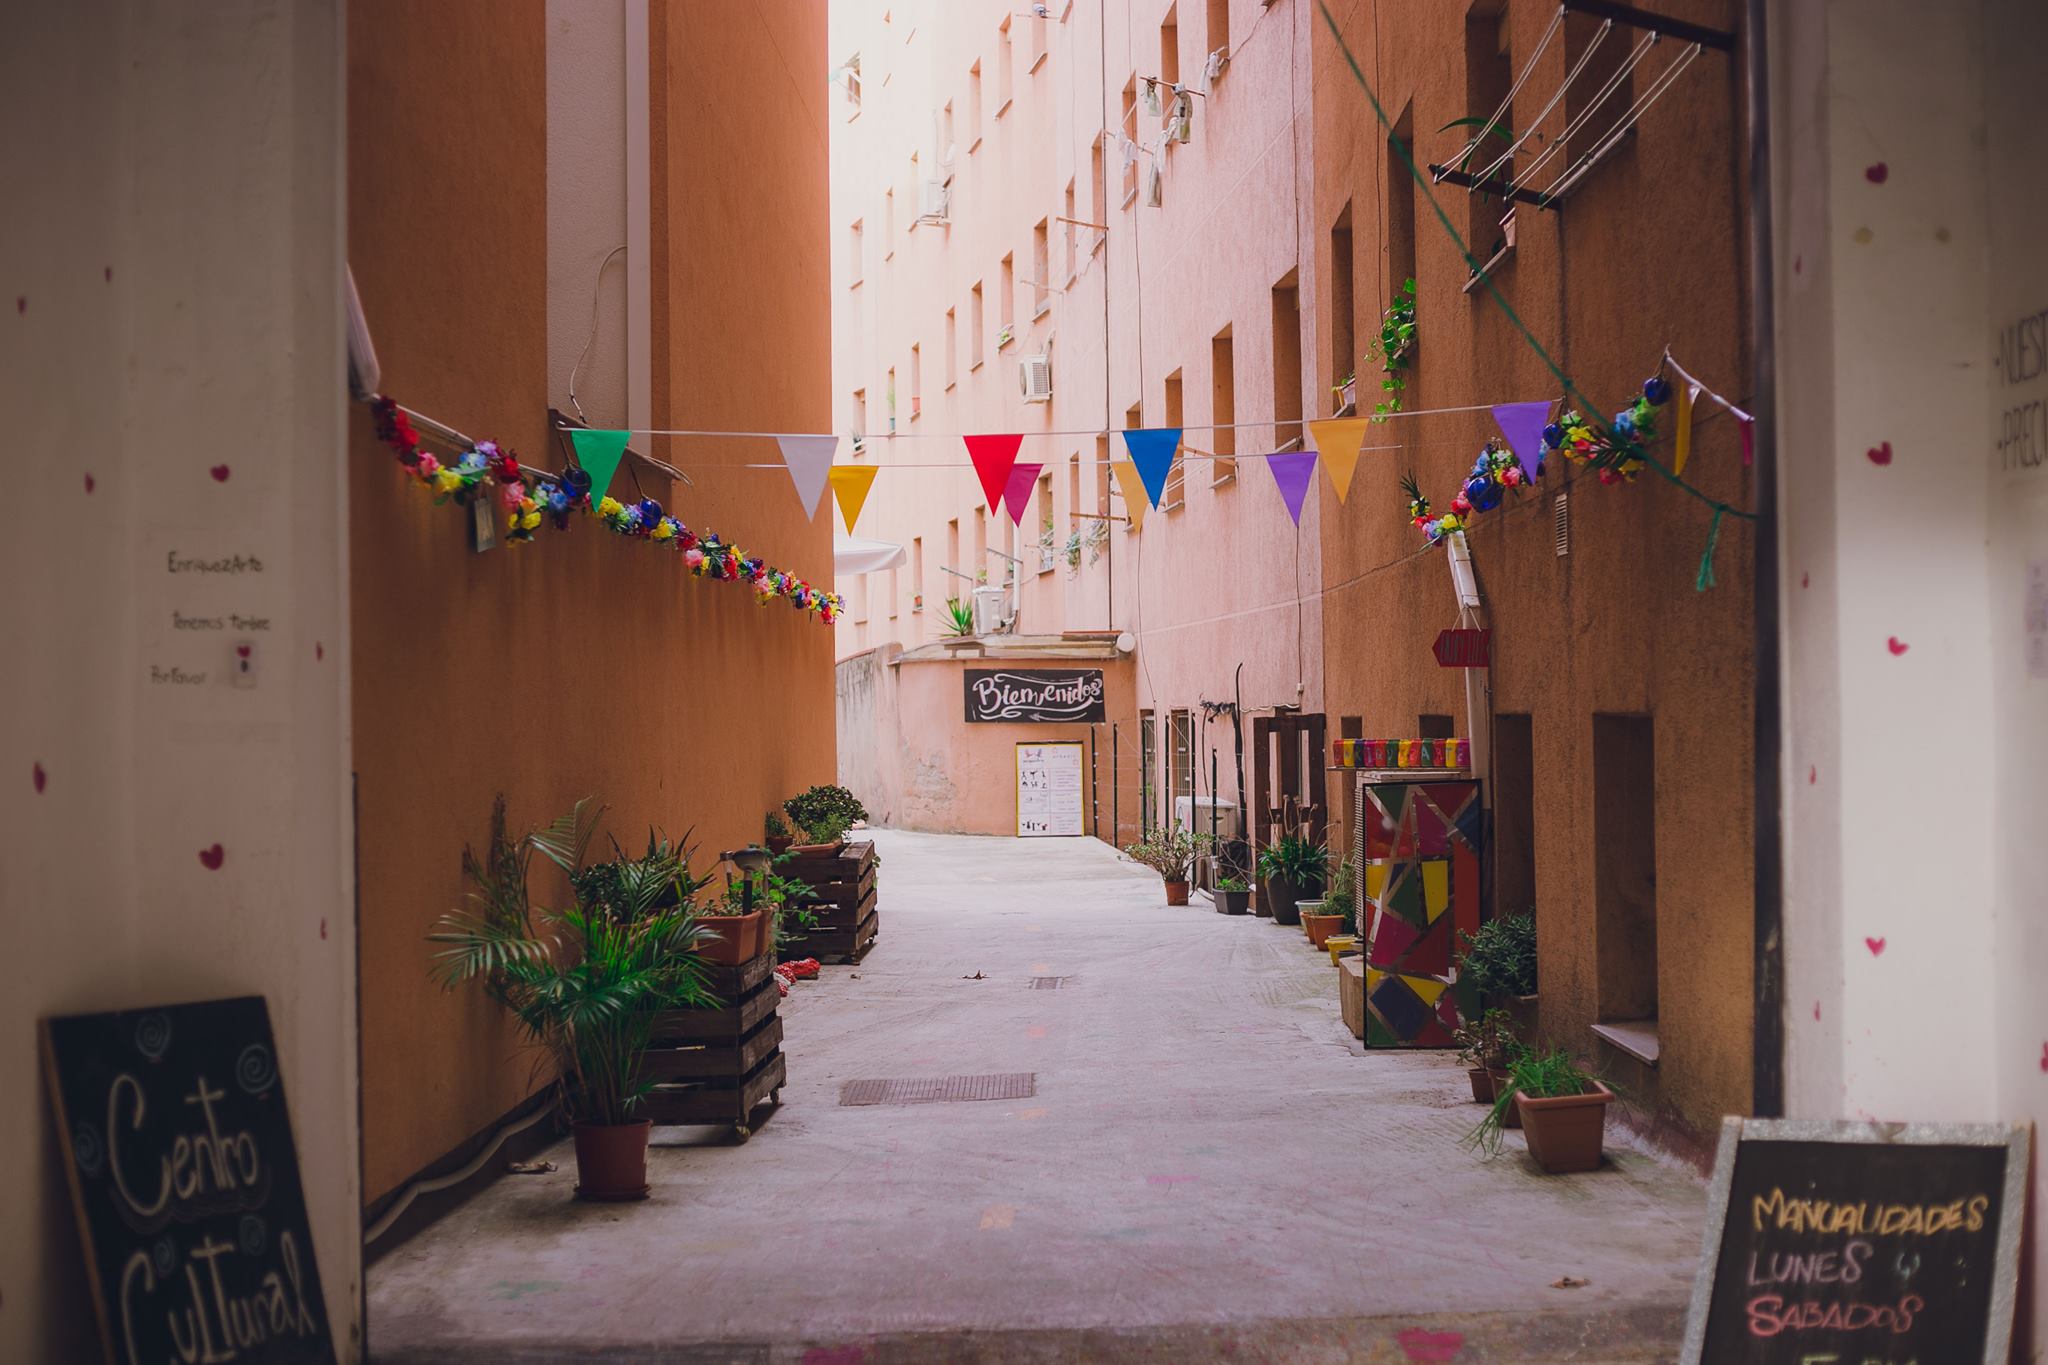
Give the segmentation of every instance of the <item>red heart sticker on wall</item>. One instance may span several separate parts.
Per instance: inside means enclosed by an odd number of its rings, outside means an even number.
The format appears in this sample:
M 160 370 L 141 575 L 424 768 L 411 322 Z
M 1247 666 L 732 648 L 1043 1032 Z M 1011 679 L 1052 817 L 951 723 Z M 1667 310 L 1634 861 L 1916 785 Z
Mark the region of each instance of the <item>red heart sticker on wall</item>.
M 229 466 L 224 463 L 212 467 L 209 472 L 214 481 L 224 483 L 229 479 L 231 471 Z
M 1887 944 L 1886 937 L 1866 937 L 1864 941 L 1869 951 L 1874 957 L 1882 954 Z
M 209 848 L 200 850 L 198 856 L 203 866 L 210 870 L 218 870 L 223 866 L 225 854 L 223 846 L 217 842 Z
M 1872 464 L 1882 467 L 1892 464 L 1893 453 L 1889 441 L 1885 441 L 1867 451 L 1867 457 Z
M 1892 655 L 1901 656 L 1907 652 L 1910 646 L 1896 637 L 1897 636 L 1888 637 L 1887 646 Z
M 1463 1334 L 1453 1331 L 1433 1331 L 1413 1327 L 1397 1334 L 1397 1341 L 1409 1360 L 1419 1362 L 1448 1362 L 1454 1360 L 1464 1344 Z
M 246 644 L 236 646 L 236 652 L 238 657 L 244 659 L 249 659 L 251 652 L 251 647 Z
M 1868 166 L 1865 172 L 1866 178 L 1870 183 L 1880 185 L 1885 183 L 1888 178 L 1888 165 L 1882 161 Z
M 316 661 L 324 660 L 324 646 L 320 642 L 316 642 Z
M 91 473 L 84 474 L 84 483 L 85 491 L 89 494 L 94 493 L 96 486 L 96 481 Z
M 47 778 L 46 773 L 40 762 L 34 762 L 32 769 L 32 780 L 34 789 L 37 794 L 42 794 L 45 790 Z

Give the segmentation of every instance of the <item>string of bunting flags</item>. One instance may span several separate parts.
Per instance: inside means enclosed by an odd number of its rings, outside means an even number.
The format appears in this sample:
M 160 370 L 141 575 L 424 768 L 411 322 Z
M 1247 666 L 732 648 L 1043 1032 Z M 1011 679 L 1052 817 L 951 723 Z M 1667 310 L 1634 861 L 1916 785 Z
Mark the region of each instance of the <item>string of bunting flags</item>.
M 844 609 L 841 595 L 817 588 L 708 531 L 700 536 L 650 498 L 628 503 L 609 495 L 609 487 L 625 452 L 630 432 L 573 428 L 569 430 L 578 463 L 555 473 L 522 466 L 514 453 L 489 440 L 479 441 L 449 464 L 426 450 L 408 414 L 394 400 L 380 394 L 371 403 L 376 436 L 395 451 L 401 469 L 439 503 L 471 506 L 480 498 L 494 498 L 504 512 L 507 544 L 530 543 L 545 521 L 566 532 L 573 512 L 593 514 L 615 534 L 676 548 L 689 572 L 698 577 L 748 584 L 763 607 L 781 599 L 830 626 Z

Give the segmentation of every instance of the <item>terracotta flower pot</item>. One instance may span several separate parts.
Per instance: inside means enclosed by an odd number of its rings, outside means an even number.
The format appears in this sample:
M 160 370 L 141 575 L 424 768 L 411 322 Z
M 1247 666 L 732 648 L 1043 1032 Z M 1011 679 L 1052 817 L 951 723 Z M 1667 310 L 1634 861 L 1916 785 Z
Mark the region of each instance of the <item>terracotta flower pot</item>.
M 821 857 L 835 855 L 845 848 L 845 840 L 841 839 L 827 844 L 808 844 L 800 843 L 791 845 L 788 851 L 800 857 Z
M 651 1121 L 644 1120 L 620 1125 L 574 1124 L 573 1131 L 578 1174 L 577 1194 L 582 1199 L 598 1202 L 616 1202 L 643 1199 L 648 1195 L 646 1160 Z
M 1311 943 L 1316 949 L 1324 949 L 1329 938 L 1341 929 L 1345 917 L 1341 915 L 1303 912 L 1301 919 Z
M 1320 914 L 1321 896 L 1310 898 L 1302 898 L 1297 901 L 1295 917 L 1292 923 L 1304 930 L 1305 936 L 1310 933 L 1308 922 L 1309 918 Z
M 748 962 L 764 950 L 767 913 L 765 909 L 758 909 L 746 915 L 709 917 L 704 921 L 707 927 L 717 932 L 718 940 L 704 943 L 698 954 L 705 962 L 734 966 Z
M 1601 1166 L 1606 1109 L 1613 1096 L 1611 1090 L 1594 1080 L 1589 1091 L 1577 1095 L 1537 1098 L 1518 1094 L 1515 1102 L 1527 1135 L 1529 1153 L 1543 1170 L 1552 1174 L 1591 1171 Z
M 1189 903 L 1190 883 L 1186 880 L 1163 879 L 1167 904 L 1171 906 L 1185 906 Z
M 1212 892 L 1218 914 L 1243 915 L 1248 914 L 1251 892 L 1248 888 L 1239 890 L 1217 889 Z
M 1468 1068 L 1468 1076 L 1475 1103 L 1492 1104 L 1497 1098 L 1492 1074 L 1483 1067 Z
M 1508 1073 L 1503 1070 L 1495 1070 L 1488 1073 L 1496 1100 L 1509 1089 Z M 1523 1126 L 1518 1106 L 1514 1103 L 1510 1103 L 1504 1112 L 1502 1124 L 1503 1128 L 1518 1129 Z

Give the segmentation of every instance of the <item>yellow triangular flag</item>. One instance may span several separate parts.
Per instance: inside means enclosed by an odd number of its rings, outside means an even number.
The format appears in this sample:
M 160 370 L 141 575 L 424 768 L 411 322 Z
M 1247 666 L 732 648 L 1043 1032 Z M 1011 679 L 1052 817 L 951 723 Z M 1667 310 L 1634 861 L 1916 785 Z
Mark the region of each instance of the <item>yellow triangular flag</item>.
M 1674 438 L 1673 473 L 1681 476 L 1690 453 L 1692 420 L 1695 400 L 1700 388 L 1697 384 L 1687 383 L 1681 387 L 1677 396 Z
M 1126 459 L 1112 462 L 1111 468 L 1122 494 L 1131 530 L 1136 531 L 1141 528 L 1145 511 L 1149 504 L 1143 481 L 1133 461 Z
M 852 532 L 865 500 L 878 471 L 878 466 L 834 466 L 829 472 L 828 479 L 848 531 Z
M 1308 422 L 1312 442 L 1340 503 L 1346 499 L 1369 418 L 1344 418 Z

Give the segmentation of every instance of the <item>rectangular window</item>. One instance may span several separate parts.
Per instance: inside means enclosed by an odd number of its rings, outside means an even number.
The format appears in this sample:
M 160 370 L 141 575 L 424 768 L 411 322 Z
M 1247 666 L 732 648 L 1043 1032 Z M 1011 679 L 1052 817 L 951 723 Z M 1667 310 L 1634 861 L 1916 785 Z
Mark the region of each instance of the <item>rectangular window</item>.
M 1658 1003 L 1654 725 L 1649 715 L 1594 714 L 1593 721 L 1595 892 L 1595 946 L 1597 958 L 1598 1018 L 1603 1022 L 1656 1020 Z
M 1503 916 L 1532 912 L 1536 902 L 1536 850 L 1534 824 L 1534 770 L 1532 717 L 1527 713 L 1499 713 L 1495 715 L 1491 758 L 1494 804 L 1493 850 L 1495 863 L 1493 914 Z
M 1168 821 L 1178 821 L 1181 817 L 1180 805 L 1183 798 L 1193 798 L 1195 749 L 1192 713 L 1186 710 L 1175 710 L 1169 714 L 1169 808 L 1167 815 Z M 1192 827 L 1195 823 L 1190 807 L 1187 824 Z
M 1000 264 L 999 280 L 1001 292 L 998 302 L 1000 331 L 998 341 L 999 349 L 1013 339 L 1014 324 L 1015 272 L 1013 255 L 1005 253 Z
M 1454 738 L 1456 734 L 1454 717 L 1448 714 L 1436 713 L 1421 713 L 1418 718 L 1417 737 L 1428 739 Z
M 1074 520 L 1071 514 L 1080 512 L 1083 507 L 1081 491 L 1080 454 L 1077 450 L 1069 456 L 1067 499 L 1070 515 L 1068 528 L 1070 532 L 1082 532 L 1085 540 L 1088 528 L 1078 521 Z
M 967 129 L 970 154 L 978 148 L 982 139 L 982 65 L 978 61 L 970 67 L 968 82 L 967 105 Z
M 938 151 L 942 174 L 950 179 L 950 169 L 956 158 L 954 103 L 950 100 L 943 106 L 941 124 L 941 139 Z
M 847 268 L 850 288 L 862 284 L 864 274 L 864 244 L 863 239 L 864 225 L 862 220 L 856 220 L 849 226 Z
M 999 120 L 1008 109 L 1012 101 L 1012 80 L 1014 68 L 1014 51 L 1010 18 L 1005 17 L 999 27 L 997 86 L 995 115 Z
M 1333 410 L 1344 402 L 1342 390 L 1347 380 L 1353 379 L 1358 372 L 1359 358 L 1355 347 L 1353 234 L 1351 224 L 1351 206 L 1346 202 L 1329 234 L 1331 272 L 1329 311 L 1332 339 L 1331 362 L 1332 372 Z
M 985 329 L 983 285 L 977 280 L 970 288 L 970 370 L 980 368 L 984 359 L 984 347 Z
M 1185 502 L 1185 486 L 1186 456 L 1182 452 L 1172 461 L 1160 500 L 1160 511 L 1173 512 L 1181 509 Z M 1164 426 L 1171 428 L 1181 427 L 1183 422 L 1183 379 L 1181 371 L 1176 370 L 1164 381 Z
M 1387 219 L 1387 299 L 1391 299 L 1402 292 L 1407 282 L 1416 277 L 1416 200 L 1414 182 L 1403 155 L 1413 156 L 1410 141 L 1411 110 L 1404 110 L 1389 141 L 1385 160 Z
M 1092 201 L 1091 220 L 1097 224 L 1107 224 L 1110 209 L 1106 197 L 1104 146 L 1105 139 L 1099 135 L 1091 147 L 1091 191 Z M 1106 240 L 1106 233 L 1099 231 L 1091 231 L 1091 255 L 1097 243 Z
M 855 455 L 862 453 L 862 446 L 867 430 L 867 393 L 863 388 L 854 390 L 852 396 L 852 417 L 854 445 Z
M 1043 7 L 1034 7 L 1030 21 L 1029 32 L 1029 40 L 1030 72 L 1036 73 L 1048 56 L 1047 42 L 1047 20 L 1042 11 Z
M 1474 119 L 1491 119 L 1509 95 L 1512 84 L 1512 62 L 1503 0 L 1478 0 L 1467 13 L 1465 27 L 1466 115 Z M 1487 193 L 1467 193 L 1467 243 L 1472 255 L 1483 266 L 1506 245 L 1500 222 L 1510 205 Z M 1461 136 L 1476 139 L 1477 146 L 1470 169 L 1475 175 L 1500 156 L 1512 142 L 1512 109 L 1503 114 L 1497 127 L 1468 126 L 1460 130 Z M 1512 179 L 1511 167 L 1505 165 L 1498 174 L 1504 179 Z M 1621 33 L 1616 30 L 1609 41 L 1620 41 Z
M 1593 153 L 1623 119 L 1634 103 L 1632 71 L 1620 79 L 1604 99 L 1599 96 L 1620 71 L 1636 39 L 1631 31 L 1610 32 L 1603 42 L 1598 40 L 1603 22 L 1590 14 L 1570 13 L 1565 20 L 1565 58 L 1568 70 L 1585 57 L 1586 67 L 1565 90 L 1567 126 L 1577 126 L 1565 150 L 1570 164 Z M 1554 176 L 1540 173 L 1536 178 L 1544 182 L 1531 188 L 1543 188 Z
M 1036 492 L 1038 518 L 1039 568 L 1040 573 L 1049 572 L 1057 566 L 1063 549 L 1061 537 L 1057 537 L 1053 480 L 1051 473 L 1042 473 L 1037 481 Z
M 861 55 L 856 52 L 847 59 L 841 70 L 841 78 L 847 115 L 849 119 L 860 112 L 862 92 L 861 83 Z
M 1157 822 L 1155 806 L 1157 751 L 1154 711 L 1144 710 L 1139 713 L 1139 804 L 1141 833 L 1149 833 Z
M 1032 290 L 1034 319 L 1044 313 L 1050 306 L 1049 280 L 1051 269 L 1049 255 L 1049 226 L 1047 220 L 1041 220 L 1034 226 L 1032 235 L 1033 269 Z
M 1111 437 L 1106 434 L 1096 437 L 1095 458 L 1095 511 L 1103 517 L 1111 516 L 1111 492 L 1112 476 L 1110 470 L 1110 451 Z
M 897 403 L 896 370 L 892 365 L 886 372 L 887 433 L 893 436 L 897 429 Z
M 948 308 L 945 314 L 944 339 L 944 380 L 946 389 L 951 390 L 957 382 L 957 326 L 956 309 Z
M 1211 487 L 1227 484 L 1236 478 L 1235 441 L 1234 348 L 1230 329 L 1226 327 L 1211 342 L 1211 410 L 1213 427 L 1210 444 L 1215 456 L 1211 469 Z
M 924 595 L 926 588 L 923 545 L 921 536 L 913 537 L 911 549 L 911 597 L 910 610 L 914 613 L 922 613 L 924 609 Z
M 1136 93 L 1136 76 L 1127 81 L 1122 94 L 1119 151 L 1125 163 L 1122 175 L 1122 204 L 1127 208 L 1134 202 L 1138 188 L 1137 157 L 1125 157 L 1121 150 L 1124 139 L 1135 141 L 1137 136 L 1136 123 L 1137 98 Z
M 1230 42 L 1229 31 L 1230 0 L 1207 0 L 1207 32 L 1206 47 L 1209 54 L 1223 53 L 1227 56 Z
M 961 535 L 960 520 L 956 517 L 948 520 L 947 527 L 946 561 L 944 567 L 971 574 L 973 570 L 961 563 Z M 949 574 L 945 576 L 943 597 L 949 598 L 965 596 L 960 580 Z
M 898 569 L 892 567 L 888 572 L 888 618 L 893 621 L 899 618 L 900 587 L 898 577 Z
M 1070 178 L 1064 191 L 1063 208 L 1063 283 L 1071 285 L 1076 277 L 1078 268 L 1076 242 L 1077 227 L 1073 221 L 1076 215 L 1076 183 Z
M 1179 37 L 1177 23 L 1177 5 L 1168 7 L 1160 29 L 1160 78 L 1168 86 L 1180 84 Z
M 977 583 L 985 581 L 988 564 L 988 521 L 989 509 L 985 506 L 977 506 L 974 512 L 973 535 L 973 562 L 962 567 Z M 964 598 L 971 598 L 971 592 L 965 590 L 968 585 L 962 585 L 963 589 L 960 595 Z
M 864 625 L 868 621 L 870 604 L 869 581 L 867 575 L 862 575 L 857 581 L 854 596 L 855 611 L 854 618 L 857 625 Z
M 922 369 L 921 360 L 921 344 L 913 343 L 910 348 L 910 418 L 913 422 L 921 416 Z
M 1300 449 L 1301 439 L 1302 396 L 1299 295 L 1294 272 L 1290 271 L 1284 280 L 1271 290 L 1272 350 L 1272 392 L 1274 423 L 1274 450 L 1284 451 Z
M 1125 430 L 1137 429 L 1143 426 L 1144 422 L 1141 405 L 1134 405 L 1126 410 Z M 1142 509 L 1134 509 L 1126 505 L 1123 511 L 1126 522 L 1126 532 L 1133 532 L 1138 529 L 1137 520 L 1142 517 Z M 1128 459 L 1128 447 L 1119 450 L 1117 458 Z M 1115 488 L 1118 496 L 1122 495 L 1122 487 L 1120 483 Z M 1124 444 L 1119 441 L 1115 443 L 1120 447 Z

